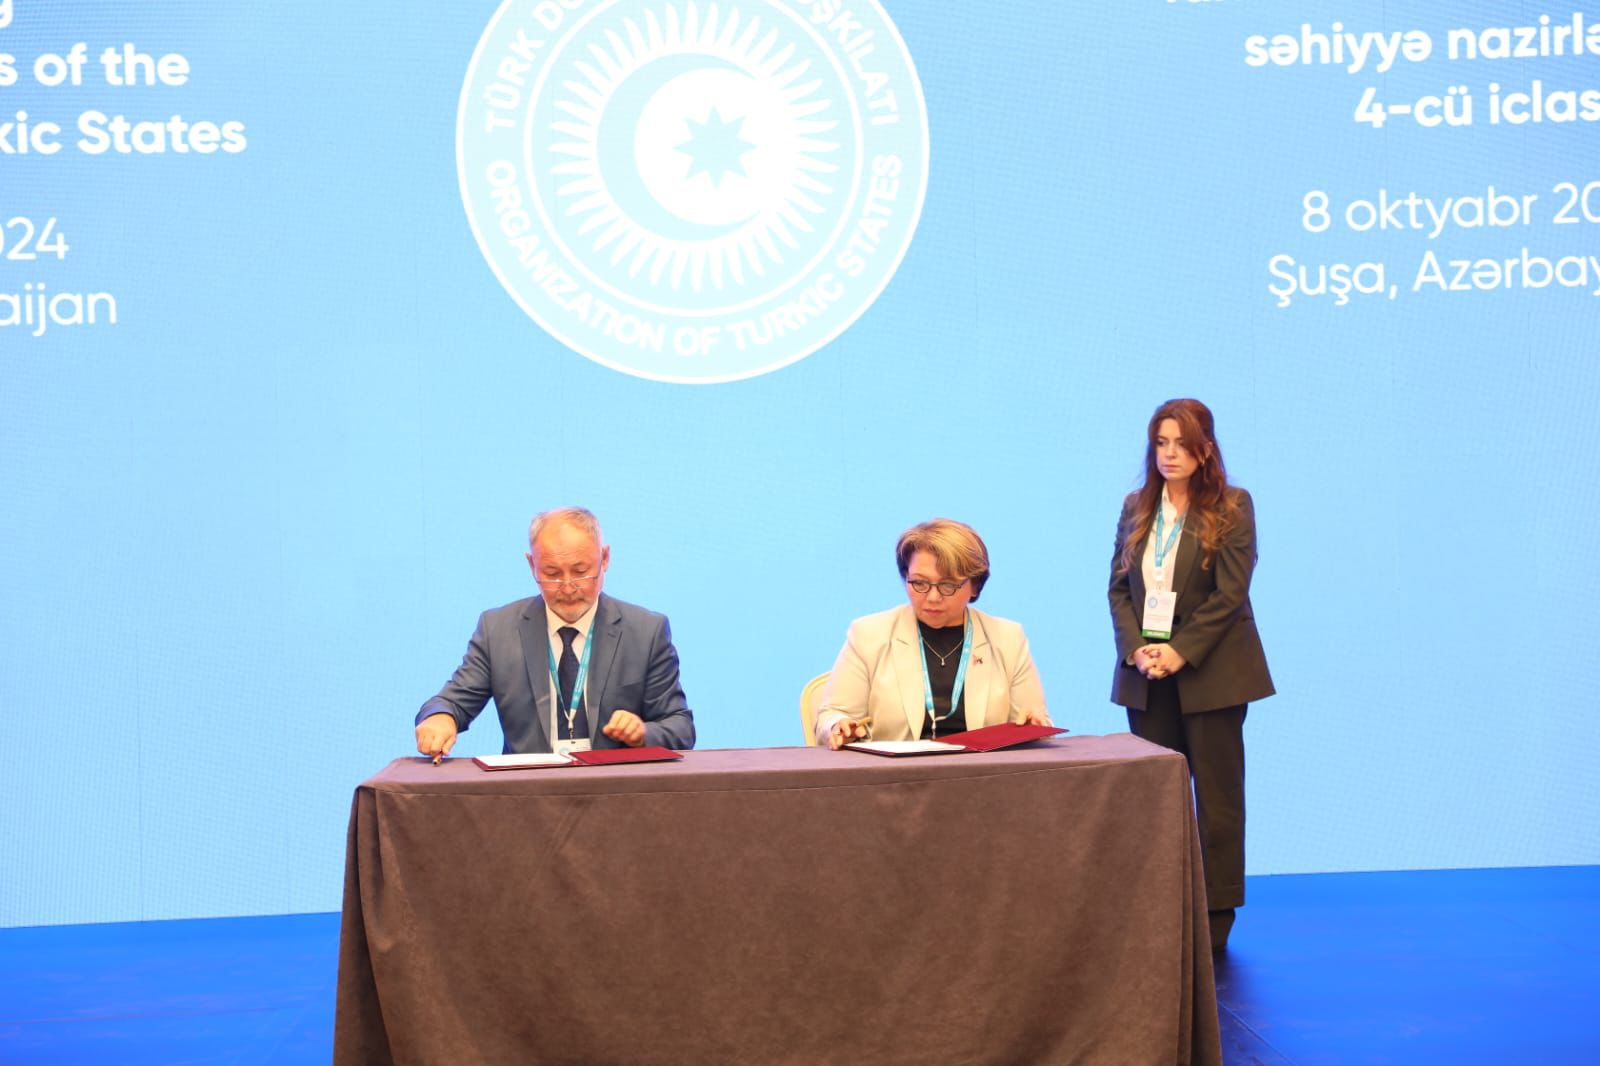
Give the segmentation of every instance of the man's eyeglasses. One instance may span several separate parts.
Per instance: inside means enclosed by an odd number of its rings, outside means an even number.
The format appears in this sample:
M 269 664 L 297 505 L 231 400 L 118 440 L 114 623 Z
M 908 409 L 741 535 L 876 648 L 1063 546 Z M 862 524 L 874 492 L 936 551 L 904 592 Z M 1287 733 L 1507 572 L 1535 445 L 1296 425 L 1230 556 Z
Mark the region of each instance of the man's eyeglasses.
M 940 582 L 913 579 L 906 582 L 909 588 L 918 595 L 927 595 L 932 589 L 937 589 L 942 597 L 948 598 L 956 594 L 970 579 L 964 579 L 959 582 L 946 581 Z
M 569 588 L 575 591 L 581 591 L 591 586 L 592 583 L 598 580 L 600 575 L 591 575 L 571 578 L 536 578 L 537 583 L 543 588 L 548 590 L 557 591 L 563 588 Z

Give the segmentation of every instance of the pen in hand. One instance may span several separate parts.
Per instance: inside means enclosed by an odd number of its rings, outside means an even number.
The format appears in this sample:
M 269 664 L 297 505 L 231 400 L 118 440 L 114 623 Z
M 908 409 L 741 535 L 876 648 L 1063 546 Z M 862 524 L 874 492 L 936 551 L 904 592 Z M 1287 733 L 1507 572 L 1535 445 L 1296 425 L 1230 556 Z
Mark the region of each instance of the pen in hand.
M 870 740 L 872 719 L 851 719 L 847 718 L 835 724 L 835 739 L 830 739 L 830 746 L 835 750 L 859 740 Z
M 417 726 L 415 733 L 417 752 L 426 758 L 431 758 L 433 766 L 439 766 L 448 755 L 458 736 L 458 731 L 453 716 L 446 712 L 437 712 L 430 715 Z

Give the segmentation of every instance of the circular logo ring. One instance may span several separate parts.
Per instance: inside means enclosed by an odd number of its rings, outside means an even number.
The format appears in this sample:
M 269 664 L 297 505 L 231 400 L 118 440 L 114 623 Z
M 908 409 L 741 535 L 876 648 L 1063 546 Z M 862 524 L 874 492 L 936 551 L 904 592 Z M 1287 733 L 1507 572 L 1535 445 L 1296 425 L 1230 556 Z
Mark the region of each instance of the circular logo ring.
M 921 86 L 901 37 L 875 0 L 540 0 L 505 2 L 491 19 L 469 66 L 458 110 L 457 163 L 463 202 L 480 249 L 504 288 L 543 329 L 578 353 L 619 371 L 661 381 L 711 383 L 750 378 L 800 360 L 841 334 L 870 306 L 899 267 L 920 217 L 928 175 L 927 121 Z

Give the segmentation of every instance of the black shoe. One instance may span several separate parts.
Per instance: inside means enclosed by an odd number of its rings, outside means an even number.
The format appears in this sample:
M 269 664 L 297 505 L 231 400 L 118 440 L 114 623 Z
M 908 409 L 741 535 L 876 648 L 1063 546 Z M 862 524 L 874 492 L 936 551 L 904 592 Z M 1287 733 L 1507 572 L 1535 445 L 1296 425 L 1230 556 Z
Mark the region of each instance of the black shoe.
M 1213 953 L 1220 952 L 1226 949 L 1228 937 L 1235 920 L 1236 914 L 1234 907 L 1209 911 L 1209 920 L 1211 947 Z

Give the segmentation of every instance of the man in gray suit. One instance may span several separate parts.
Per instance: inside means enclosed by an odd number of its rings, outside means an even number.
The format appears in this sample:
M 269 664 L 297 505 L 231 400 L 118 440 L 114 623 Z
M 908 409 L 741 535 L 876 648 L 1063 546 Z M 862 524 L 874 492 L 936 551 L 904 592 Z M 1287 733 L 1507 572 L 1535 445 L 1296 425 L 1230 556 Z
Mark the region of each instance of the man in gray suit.
M 494 699 L 503 732 L 505 753 L 534 753 L 648 745 L 690 749 L 695 740 L 694 722 L 679 681 L 679 664 L 666 617 L 601 594 L 610 554 L 593 513 L 581 508 L 564 508 L 540 513 L 530 525 L 528 563 L 543 594 L 483 612 L 461 665 L 443 689 L 423 705 L 416 718 L 417 750 L 437 759 L 447 754 L 489 699 Z

